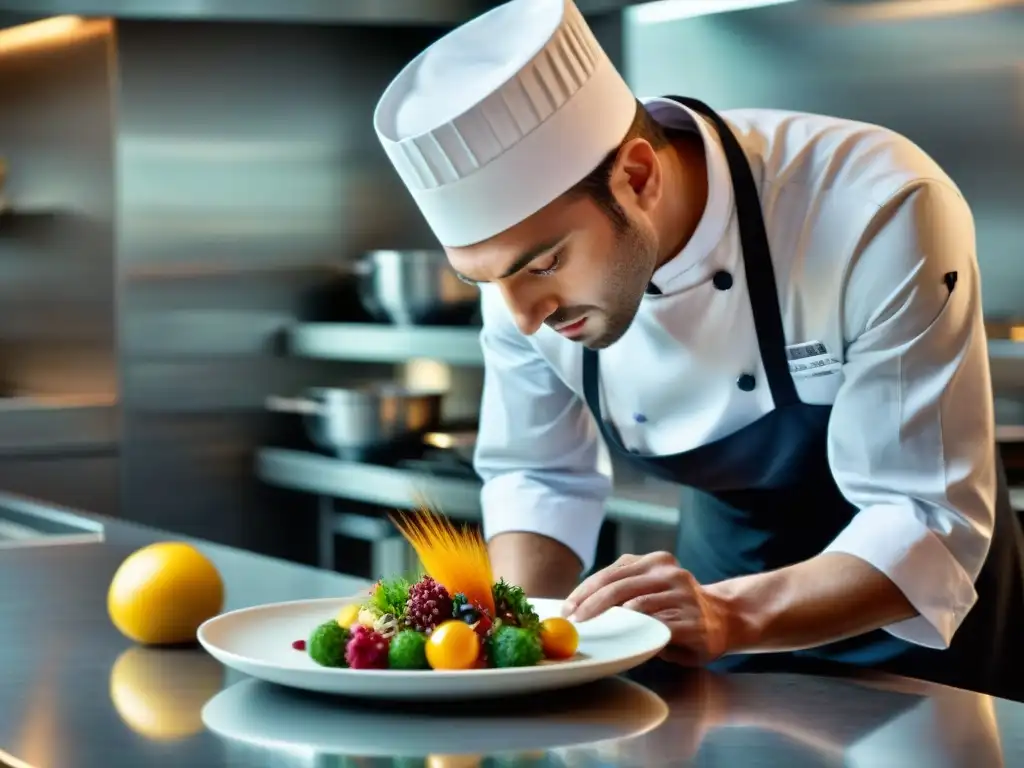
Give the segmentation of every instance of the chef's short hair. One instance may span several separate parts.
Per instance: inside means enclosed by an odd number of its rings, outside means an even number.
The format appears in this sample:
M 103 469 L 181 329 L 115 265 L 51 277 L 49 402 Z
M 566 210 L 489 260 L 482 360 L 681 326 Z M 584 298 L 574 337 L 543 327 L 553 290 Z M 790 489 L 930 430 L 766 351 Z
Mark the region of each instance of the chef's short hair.
M 642 138 L 648 141 L 655 150 L 660 150 L 669 144 L 672 131 L 666 129 L 654 119 L 638 99 L 633 121 L 617 148 L 608 153 L 598 166 L 569 190 L 568 195 L 587 195 L 607 215 L 617 230 L 625 230 L 629 223 L 624 211 L 616 200 L 610 189 L 610 176 L 616 159 L 623 145 L 637 138 Z

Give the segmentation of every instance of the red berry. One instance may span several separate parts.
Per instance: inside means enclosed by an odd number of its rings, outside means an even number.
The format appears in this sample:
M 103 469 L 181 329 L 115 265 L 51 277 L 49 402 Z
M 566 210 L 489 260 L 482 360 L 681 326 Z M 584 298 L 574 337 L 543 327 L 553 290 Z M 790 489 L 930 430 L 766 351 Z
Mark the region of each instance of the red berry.
M 388 665 L 388 640 L 379 633 L 362 625 L 357 625 L 352 629 L 350 637 L 346 646 L 346 662 L 351 669 L 386 669 Z
M 296 650 L 303 651 L 306 649 L 306 642 L 303 638 L 292 642 L 292 648 Z
M 410 587 L 406 608 L 405 622 L 411 628 L 421 632 L 429 632 L 443 622 L 452 618 L 452 600 L 446 589 L 430 577 L 426 576 L 420 581 Z

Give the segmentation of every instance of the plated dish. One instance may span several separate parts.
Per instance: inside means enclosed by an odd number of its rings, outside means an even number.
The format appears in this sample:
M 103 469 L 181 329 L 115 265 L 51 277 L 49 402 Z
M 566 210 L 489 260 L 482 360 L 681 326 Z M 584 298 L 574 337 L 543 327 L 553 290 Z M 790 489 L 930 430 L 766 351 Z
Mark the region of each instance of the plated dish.
M 561 601 L 529 597 L 517 586 L 493 577 L 486 547 L 478 532 L 456 527 L 441 515 L 424 511 L 394 521 L 418 554 L 425 572 L 379 580 L 363 595 L 287 602 L 241 609 L 217 616 L 200 626 L 197 637 L 204 648 L 225 665 L 262 680 L 297 688 L 352 696 L 412 700 L 445 700 L 498 697 L 574 686 L 625 672 L 658 654 L 669 643 L 670 632 L 663 622 L 618 606 L 589 621 L 577 624 L 560 617 Z

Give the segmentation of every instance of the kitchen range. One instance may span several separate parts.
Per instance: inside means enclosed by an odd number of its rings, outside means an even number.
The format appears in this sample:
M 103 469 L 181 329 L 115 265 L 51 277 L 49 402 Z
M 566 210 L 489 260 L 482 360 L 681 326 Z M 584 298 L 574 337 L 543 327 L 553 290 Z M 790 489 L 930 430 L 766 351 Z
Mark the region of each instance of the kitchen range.
M 80 511 L 47 507 L 13 496 L 0 497 L 0 519 L 20 530 L 21 543 L 0 557 L 0 617 L 7 628 L 4 665 L 0 666 L 0 763 L 18 768 L 135 768 L 141 765 L 223 767 L 243 766 L 455 768 L 627 766 L 738 765 L 760 767 L 941 765 L 949 768 L 1024 765 L 1024 747 L 1015 736 L 1024 726 L 1024 705 L 902 679 L 884 677 L 828 678 L 765 674 L 722 677 L 649 663 L 626 675 L 563 691 L 488 702 L 397 704 L 306 693 L 253 679 L 225 668 L 197 646 L 160 648 L 137 645 L 120 634 L 108 618 L 105 596 L 112 577 L 128 555 L 151 543 L 181 538 L 166 532 Z M 226 611 L 284 601 L 364 594 L 370 582 L 189 538 L 223 577 Z

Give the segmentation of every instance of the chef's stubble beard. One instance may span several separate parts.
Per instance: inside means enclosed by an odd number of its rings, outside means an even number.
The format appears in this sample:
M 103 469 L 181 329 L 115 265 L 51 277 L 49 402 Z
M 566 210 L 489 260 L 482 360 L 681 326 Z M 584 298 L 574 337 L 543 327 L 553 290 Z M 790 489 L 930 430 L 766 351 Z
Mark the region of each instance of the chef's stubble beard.
M 605 316 L 605 328 L 601 335 L 592 340 L 583 341 L 584 345 L 592 349 L 604 349 L 619 340 L 628 330 L 636 316 L 657 262 L 658 246 L 653 236 L 623 215 L 621 219 L 613 220 L 616 234 L 615 252 L 606 284 L 605 305 L 602 311 Z

